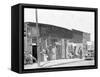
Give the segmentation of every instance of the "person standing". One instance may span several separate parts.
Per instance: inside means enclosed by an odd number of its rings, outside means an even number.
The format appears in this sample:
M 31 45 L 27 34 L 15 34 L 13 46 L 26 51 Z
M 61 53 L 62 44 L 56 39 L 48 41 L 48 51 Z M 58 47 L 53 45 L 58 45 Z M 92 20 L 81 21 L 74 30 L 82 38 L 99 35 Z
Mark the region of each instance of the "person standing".
M 53 55 L 52 53 L 52 59 L 55 60 L 56 60 L 56 46 L 53 46 L 52 51 Z
M 48 56 L 47 53 L 45 49 L 43 49 L 41 50 L 43 51 L 39 52 L 43 54 L 43 59 L 45 62 L 49 60 L 47 60 Z

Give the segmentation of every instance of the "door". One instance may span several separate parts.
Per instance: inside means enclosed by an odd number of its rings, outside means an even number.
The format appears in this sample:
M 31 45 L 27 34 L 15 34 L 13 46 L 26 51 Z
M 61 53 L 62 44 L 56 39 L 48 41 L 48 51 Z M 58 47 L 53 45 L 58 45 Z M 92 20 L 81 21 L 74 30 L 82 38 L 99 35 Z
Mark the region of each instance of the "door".
M 32 56 L 36 58 L 37 61 L 37 45 L 32 45 Z M 36 62 L 33 58 L 33 63 Z

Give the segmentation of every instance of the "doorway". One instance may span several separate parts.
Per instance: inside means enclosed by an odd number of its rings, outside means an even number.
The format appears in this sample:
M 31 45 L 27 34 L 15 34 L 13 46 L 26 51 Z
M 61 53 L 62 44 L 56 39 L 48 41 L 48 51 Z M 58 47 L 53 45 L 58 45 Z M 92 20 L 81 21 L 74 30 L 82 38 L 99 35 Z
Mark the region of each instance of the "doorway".
M 32 45 L 32 56 L 36 58 L 37 61 L 37 45 Z M 36 62 L 33 58 L 33 63 L 35 63 Z

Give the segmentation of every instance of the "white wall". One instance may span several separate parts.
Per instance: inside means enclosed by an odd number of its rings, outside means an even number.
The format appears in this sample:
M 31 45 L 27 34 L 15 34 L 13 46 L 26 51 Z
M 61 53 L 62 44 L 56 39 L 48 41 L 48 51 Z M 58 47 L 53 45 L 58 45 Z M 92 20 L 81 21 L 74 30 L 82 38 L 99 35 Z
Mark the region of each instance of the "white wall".
M 70 6 L 88 7 L 95 7 L 99 9 L 100 10 L 100 2 L 99 2 L 100 0 L 1 0 L 0 3 L 0 22 L 1 20 L 0 25 L 0 36 L 1 34 L 0 43 L 0 53 L 1 51 L 0 56 L 0 77 L 59 77 L 63 76 L 72 77 L 78 76 L 76 77 L 99 77 L 100 69 L 88 70 L 71 71 L 67 71 L 55 72 L 51 72 L 39 73 L 23 74 L 22 75 L 15 73 L 11 71 L 10 70 L 11 54 L 11 6 L 16 4 L 19 3 L 26 3 L 39 4 L 54 5 Z M 98 17 L 99 16 L 100 19 L 100 11 Z M 100 28 L 99 26 L 98 30 Z M 100 35 L 99 38 L 100 40 Z M 98 42 L 100 42 L 99 40 Z M 100 53 L 99 54 L 100 56 Z M 100 60 L 100 57 L 99 58 Z M 100 65 L 100 62 L 99 63 Z

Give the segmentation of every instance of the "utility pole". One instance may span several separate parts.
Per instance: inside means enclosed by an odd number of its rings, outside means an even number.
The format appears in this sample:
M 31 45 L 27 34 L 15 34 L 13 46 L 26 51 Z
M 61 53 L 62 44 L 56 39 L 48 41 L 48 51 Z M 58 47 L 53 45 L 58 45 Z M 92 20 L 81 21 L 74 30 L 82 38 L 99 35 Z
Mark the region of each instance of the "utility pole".
M 36 19 L 36 24 L 37 36 L 37 60 L 39 61 L 37 61 L 39 68 L 40 66 L 40 53 L 39 40 L 39 33 L 38 20 L 38 15 L 37 8 L 35 9 Z

